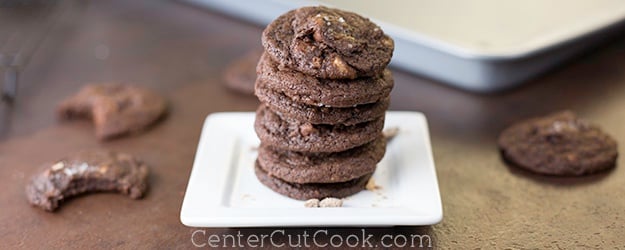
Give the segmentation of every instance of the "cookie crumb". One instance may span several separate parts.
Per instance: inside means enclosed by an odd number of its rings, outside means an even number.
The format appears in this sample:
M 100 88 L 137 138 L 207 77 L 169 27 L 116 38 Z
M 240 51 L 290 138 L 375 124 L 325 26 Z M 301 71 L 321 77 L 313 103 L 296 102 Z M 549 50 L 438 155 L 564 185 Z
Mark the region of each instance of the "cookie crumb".
M 310 199 L 306 201 L 305 200 L 304 206 L 308 208 L 312 208 L 319 207 L 319 203 L 320 203 L 319 199 Z
M 381 187 L 376 184 L 374 179 L 372 178 L 370 178 L 365 187 L 366 189 L 370 191 L 374 191 L 382 188 Z
M 385 129 L 382 133 L 386 140 L 389 142 L 397 136 L 399 132 L 399 127 L 390 127 L 392 128 Z
M 341 199 L 330 197 L 326 198 L 325 198 L 319 202 L 319 206 L 322 207 L 342 207 L 343 203 L 343 202 Z
M 60 162 L 58 162 L 51 167 L 51 170 L 54 171 L 58 171 L 64 168 L 64 164 L 61 160 Z
M 300 131 L 299 131 L 301 135 L 306 136 L 308 136 L 316 131 L 316 130 L 313 126 L 313 125 L 309 123 L 304 123 L 306 124 L 303 124 L 299 127 Z

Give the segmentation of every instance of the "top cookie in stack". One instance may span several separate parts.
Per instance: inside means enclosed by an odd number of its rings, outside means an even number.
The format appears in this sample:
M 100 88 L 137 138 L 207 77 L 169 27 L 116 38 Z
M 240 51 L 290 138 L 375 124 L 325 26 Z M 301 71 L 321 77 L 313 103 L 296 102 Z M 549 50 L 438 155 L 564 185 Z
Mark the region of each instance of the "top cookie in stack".
M 261 182 L 277 192 L 296 199 L 335 197 L 344 197 L 362 190 L 385 151 L 385 141 L 380 134 L 384 124 L 384 116 L 390 100 L 389 95 L 393 85 L 392 75 L 386 67 L 390 61 L 394 47 L 392 39 L 385 35 L 379 27 L 367 19 L 354 13 L 325 7 L 304 7 L 286 13 L 267 26 L 262 35 L 262 41 L 265 51 L 258 64 L 255 93 L 262 103 L 257 111 L 255 129 L 261 141 L 256 173 Z

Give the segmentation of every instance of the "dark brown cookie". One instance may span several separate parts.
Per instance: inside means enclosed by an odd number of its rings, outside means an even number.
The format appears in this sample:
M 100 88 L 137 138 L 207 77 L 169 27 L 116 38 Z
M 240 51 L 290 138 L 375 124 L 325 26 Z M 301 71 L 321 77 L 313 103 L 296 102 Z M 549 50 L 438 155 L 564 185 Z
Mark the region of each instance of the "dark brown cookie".
M 166 102 L 164 98 L 147 89 L 128 85 L 116 84 L 91 84 L 84 87 L 75 95 L 65 100 L 59 105 L 58 112 L 60 117 L 64 119 L 79 118 L 87 118 L 93 120 L 95 126 L 96 136 L 100 139 L 107 139 L 130 133 L 140 131 L 145 129 L 157 121 L 166 112 Z
M 262 50 L 253 50 L 248 53 L 243 57 L 236 60 L 228 66 L 224 72 L 223 79 L 224 77 L 225 86 L 232 90 L 242 94 L 250 95 L 254 95 L 254 86 L 256 79 L 256 68 L 258 61 L 262 54 Z
M 65 158 L 47 167 L 40 173 L 34 176 L 26 188 L 26 194 L 29 202 L 48 211 L 53 211 L 59 206 L 59 202 L 70 197 L 84 193 L 100 191 L 114 191 L 125 194 L 134 199 L 142 198 L 147 189 L 148 167 L 141 161 L 127 154 L 104 151 L 81 152 Z
M 291 183 L 332 183 L 348 181 L 374 172 L 378 163 L 384 155 L 386 144 L 386 139 L 381 136 L 376 140 L 356 148 L 345 151 L 333 153 L 310 153 L 276 150 L 269 146 L 263 144 L 259 147 L 258 158 L 259 164 L 261 168 L 272 175 Z
M 313 198 L 320 199 L 328 197 L 343 198 L 354 194 L 364 190 L 366 184 L 372 175 L 370 174 L 345 182 L 317 184 L 318 183 L 300 184 L 286 182 L 267 173 L 260 167 L 258 161 L 256 161 L 255 168 L 255 172 L 258 179 L 261 183 L 278 193 L 294 199 L 302 200 L 315 199 Z
M 315 77 L 335 79 L 353 79 L 358 77 L 380 75 L 390 61 L 394 48 L 393 40 L 382 32 L 379 26 L 373 23 L 368 19 L 351 12 L 319 6 L 320 7 L 305 7 L 290 11 L 279 17 L 266 27 L 262 35 L 262 44 L 273 59 L 284 67 L 293 69 Z
M 552 175 L 582 175 L 596 172 L 614 167 L 618 153 L 616 141 L 597 127 L 577 118 L 575 114 L 569 111 L 565 111 L 546 116 L 527 120 L 514 125 L 504 130 L 499 137 L 498 143 L 504 158 L 511 163 L 519 167 L 538 173 Z
M 343 108 L 312 106 L 295 102 L 283 93 L 270 91 L 263 84 L 263 82 L 257 82 L 256 89 L 256 94 L 260 101 L 269 107 L 273 111 L 279 114 L 286 119 L 294 121 L 308 122 L 314 124 L 340 124 L 351 125 L 374 120 L 383 117 L 390 103 L 390 97 L 386 97 L 378 102 L 374 103 L 358 105 L 348 108 Z
M 384 125 L 384 117 L 382 117 L 370 122 L 361 123 L 349 126 L 337 124 L 338 125 L 327 125 L 304 123 L 292 122 L 284 120 L 280 116 L 268 109 L 265 105 L 261 105 L 256 113 L 255 126 L 255 130 L 262 143 L 266 144 L 280 150 L 284 150 L 315 153 L 320 152 L 338 152 L 343 151 L 363 145 L 374 140 L 379 136 Z
M 268 89 L 268 90 L 281 93 L 289 97 L 293 102 L 305 104 L 313 106 L 340 107 L 338 108 L 351 107 L 360 104 L 367 104 L 377 102 L 389 96 L 394 83 L 391 72 L 387 69 L 383 71 L 382 75 L 371 77 L 364 77 L 351 80 L 341 80 L 323 79 L 309 76 L 297 71 L 288 69 L 278 69 L 278 65 L 266 53 L 262 55 L 257 68 L 258 76 L 257 80 L 259 87 Z

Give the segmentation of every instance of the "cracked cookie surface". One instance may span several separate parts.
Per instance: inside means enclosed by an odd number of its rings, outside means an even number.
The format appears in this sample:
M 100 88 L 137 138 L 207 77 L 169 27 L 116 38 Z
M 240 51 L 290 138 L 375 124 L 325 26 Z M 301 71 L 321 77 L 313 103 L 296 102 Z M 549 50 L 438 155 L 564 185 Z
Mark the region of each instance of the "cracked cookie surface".
M 278 92 L 283 94 L 290 98 L 293 102 L 320 107 L 328 107 L 347 108 L 357 105 L 374 103 L 382 100 L 389 96 L 394 83 L 390 70 L 386 69 L 381 75 L 370 77 L 359 78 L 351 80 L 331 79 L 323 79 L 309 76 L 297 71 L 288 69 L 278 69 L 278 63 L 274 62 L 266 53 L 262 55 L 257 67 L 258 77 L 256 82 L 257 88 L 263 88 L 269 91 Z
M 305 7 L 290 11 L 279 17 L 269 25 L 262 33 L 262 43 L 269 55 L 283 67 L 293 69 L 315 77 L 334 79 L 353 79 L 358 77 L 379 75 L 389 63 L 394 49 L 394 42 L 375 24 L 368 19 L 351 12 L 319 6 L 317 7 Z

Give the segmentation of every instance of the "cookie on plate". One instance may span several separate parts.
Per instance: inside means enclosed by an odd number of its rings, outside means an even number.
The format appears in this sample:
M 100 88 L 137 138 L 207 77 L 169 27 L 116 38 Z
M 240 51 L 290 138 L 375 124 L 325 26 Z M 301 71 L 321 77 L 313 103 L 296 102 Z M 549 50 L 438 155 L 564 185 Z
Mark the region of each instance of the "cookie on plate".
M 255 168 L 255 174 L 260 182 L 274 191 L 278 193 L 294 199 L 302 200 L 315 199 L 320 199 L 328 197 L 343 198 L 359 192 L 363 190 L 371 176 L 370 174 L 351 180 L 345 182 L 331 183 L 312 183 L 304 184 L 290 183 L 270 175 L 259 166 L 258 161 L 256 161 Z
M 520 122 L 504 130 L 499 136 L 498 143 L 504 158 L 514 165 L 540 174 L 574 176 L 589 174 L 612 168 L 615 166 L 618 153 L 616 141 L 596 126 L 580 119 L 572 111 L 564 111 Z
M 274 176 L 290 183 L 332 183 L 348 181 L 374 172 L 377 164 L 384 156 L 386 144 L 386 139 L 381 136 L 374 141 L 361 146 L 346 151 L 329 153 L 310 153 L 276 150 L 269 146 L 262 144 L 259 148 L 258 156 L 259 166 L 264 170 Z
M 286 119 L 317 124 L 340 124 L 351 125 L 374 120 L 383 117 L 390 103 L 390 98 L 388 96 L 377 102 L 373 103 L 357 105 L 353 107 L 345 108 L 341 108 L 322 106 L 316 106 L 308 105 L 296 102 L 284 94 L 279 92 L 274 92 L 266 88 L 263 81 L 258 81 L 256 87 L 256 95 L 262 103 L 263 103 L 273 111 L 281 115 Z
M 317 7 L 305 7 L 290 11 L 277 18 L 262 32 L 262 43 L 267 53 L 284 68 L 290 68 L 314 77 L 334 79 L 354 79 L 358 77 L 380 75 L 390 61 L 394 48 L 394 42 L 375 24 L 368 19 L 351 12 L 319 6 Z
M 374 103 L 386 98 L 390 93 L 394 83 L 391 72 L 387 69 L 383 71 L 381 75 L 370 77 L 359 78 L 351 80 L 329 79 L 323 79 L 309 76 L 297 71 L 288 69 L 279 69 L 278 64 L 271 59 L 265 52 L 261 57 L 257 67 L 259 87 L 284 94 L 294 102 L 319 107 L 336 107 L 341 108 L 352 107 L 356 105 Z
M 349 126 L 338 124 L 334 125 L 316 124 L 293 122 L 283 119 L 277 114 L 273 112 L 264 105 L 261 104 L 256 113 L 254 128 L 261 142 L 280 150 L 284 150 L 315 153 L 322 152 L 336 152 L 343 151 L 360 146 L 375 140 L 379 136 L 384 125 L 384 116 L 369 122 L 361 123 Z

